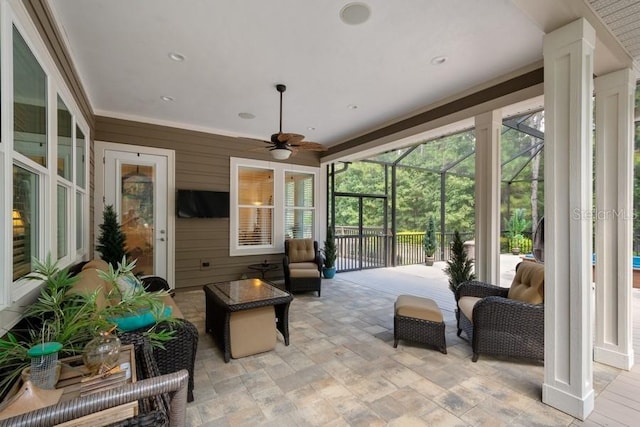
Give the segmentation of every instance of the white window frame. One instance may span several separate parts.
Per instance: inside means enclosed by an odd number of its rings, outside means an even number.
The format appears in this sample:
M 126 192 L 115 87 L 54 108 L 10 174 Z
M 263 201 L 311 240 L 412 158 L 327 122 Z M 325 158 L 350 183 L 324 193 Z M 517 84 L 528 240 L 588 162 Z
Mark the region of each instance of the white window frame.
M 319 234 L 318 208 L 319 182 L 320 168 L 299 165 L 231 157 L 230 162 L 230 187 L 229 252 L 230 256 L 243 256 L 252 255 L 275 254 L 284 252 L 285 229 L 285 202 L 284 198 L 285 192 L 285 172 L 294 172 L 310 174 L 314 176 L 314 206 L 315 212 L 314 217 L 313 236 L 316 241 Z M 240 246 L 238 230 L 239 211 L 238 196 L 238 172 L 241 167 L 246 167 L 272 170 L 274 174 L 273 219 L 272 244 L 256 246 Z
M 59 261 L 59 267 L 65 267 L 87 259 L 89 254 L 88 222 L 89 218 L 89 162 L 85 161 L 84 169 L 85 189 L 76 185 L 75 164 L 71 182 L 57 175 L 57 95 L 63 100 L 72 116 L 73 136 L 73 159 L 74 163 L 76 146 L 75 131 L 77 125 L 85 135 L 84 145 L 85 159 L 88 159 L 91 137 L 88 124 L 33 23 L 22 2 L 18 0 L 0 1 L 0 83 L 2 90 L 1 108 L 2 132 L 0 136 L 0 160 L 1 164 L 0 183 L 0 239 L 11 243 L 13 234 L 12 212 L 13 208 L 13 165 L 19 166 L 35 174 L 39 182 L 38 205 L 38 231 L 35 237 L 38 241 L 38 251 L 33 255 L 42 260 L 50 252 L 53 259 L 57 259 L 57 189 L 59 184 L 67 188 L 67 210 L 69 218 L 66 225 L 67 255 Z M 45 73 L 47 84 L 47 166 L 43 167 L 20 153 L 14 151 L 14 122 L 13 29 L 14 25 Z M 17 323 L 24 308 L 37 296 L 41 283 L 24 277 L 13 282 L 13 248 L 10 243 L 0 257 L 0 336 Z M 81 248 L 76 251 L 76 191 L 83 194 L 82 214 L 85 222 Z

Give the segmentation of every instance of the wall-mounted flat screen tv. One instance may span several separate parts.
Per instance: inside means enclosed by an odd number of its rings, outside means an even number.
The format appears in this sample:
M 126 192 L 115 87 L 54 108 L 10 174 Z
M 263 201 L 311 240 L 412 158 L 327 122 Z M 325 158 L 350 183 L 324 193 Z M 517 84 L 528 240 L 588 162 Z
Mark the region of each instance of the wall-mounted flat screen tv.
M 177 190 L 176 203 L 176 213 L 178 218 L 229 218 L 229 192 L 193 190 Z

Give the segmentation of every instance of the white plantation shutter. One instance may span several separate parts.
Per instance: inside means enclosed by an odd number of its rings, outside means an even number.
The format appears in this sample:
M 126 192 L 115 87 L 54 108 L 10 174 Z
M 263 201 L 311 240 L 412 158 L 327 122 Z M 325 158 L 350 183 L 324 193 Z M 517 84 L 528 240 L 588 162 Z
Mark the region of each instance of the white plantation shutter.
M 314 174 L 295 172 L 290 171 L 285 173 L 285 238 L 312 238 L 315 224 L 314 178 Z
M 274 190 L 274 170 L 240 166 L 238 170 L 238 186 L 239 190 L 237 195 L 238 203 L 238 246 L 273 246 Z

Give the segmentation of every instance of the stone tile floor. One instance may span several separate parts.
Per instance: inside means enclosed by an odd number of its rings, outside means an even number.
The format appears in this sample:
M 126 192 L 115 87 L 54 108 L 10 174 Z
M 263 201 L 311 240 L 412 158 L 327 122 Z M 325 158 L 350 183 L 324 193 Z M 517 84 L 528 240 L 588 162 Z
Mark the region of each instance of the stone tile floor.
M 323 280 L 322 298 L 318 298 L 315 293 L 296 294 L 290 308 L 290 346 L 285 346 L 280 336 L 274 351 L 225 362 L 210 336 L 204 333 L 204 292 L 200 289 L 178 290 L 175 299 L 187 319 L 195 323 L 200 332 L 195 373 L 195 401 L 187 406 L 187 424 L 191 426 L 484 426 L 555 426 L 640 425 L 639 418 L 628 413 L 627 406 L 638 406 L 638 397 L 628 397 L 621 403 L 620 396 L 640 391 L 640 372 L 622 373 L 615 388 L 607 387 L 620 374 L 620 370 L 594 363 L 594 387 L 597 395 L 596 410 L 584 423 L 541 402 L 541 385 L 543 381 L 543 365 L 481 356 L 477 363 L 471 362 L 470 344 L 457 336 L 451 302 L 440 301 L 445 317 L 448 354 L 417 344 L 401 341 L 397 349 L 393 348 L 393 303 L 399 293 L 424 294 L 438 300 L 445 298 L 442 288 L 447 286 L 440 280 L 426 280 L 411 267 L 338 274 L 334 280 Z M 428 274 L 440 274 L 429 269 Z

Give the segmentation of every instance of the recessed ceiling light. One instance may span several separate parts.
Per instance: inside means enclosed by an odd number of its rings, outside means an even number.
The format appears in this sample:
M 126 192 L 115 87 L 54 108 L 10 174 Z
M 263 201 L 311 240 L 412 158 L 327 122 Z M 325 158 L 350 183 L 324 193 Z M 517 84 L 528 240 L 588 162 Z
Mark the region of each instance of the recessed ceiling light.
M 161 100 L 168 102 L 174 101 L 174 98 L 170 96 L 160 96 Z
M 255 115 L 251 113 L 245 112 L 241 112 L 237 114 L 239 115 L 238 116 L 243 119 L 254 119 L 255 117 Z
M 352 104 L 350 104 L 346 107 L 353 110 L 354 110 L 358 109 L 358 105 Z
M 441 65 L 448 61 L 448 57 L 444 56 L 436 56 L 431 59 L 431 64 L 436 65 Z
M 184 54 L 183 56 L 182 54 L 175 52 L 170 52 L 168 56 L 169 56 L 170 59 L 177 62 L 181 62 L 185 60 Z
M 349 25 L 357 25 L 361 24 L 365 22 L 369 19 L 371 12 L 369 6 L 363 3 L 357 2 L 352 2 L 354 3 L 349 3 L 342 8 L 340 12 L 340 17 L 343 22 Z
M 310 126 L 306 128 L 308 129 L 306 130 L 313 131 L 317 129 L 314 127 Z

